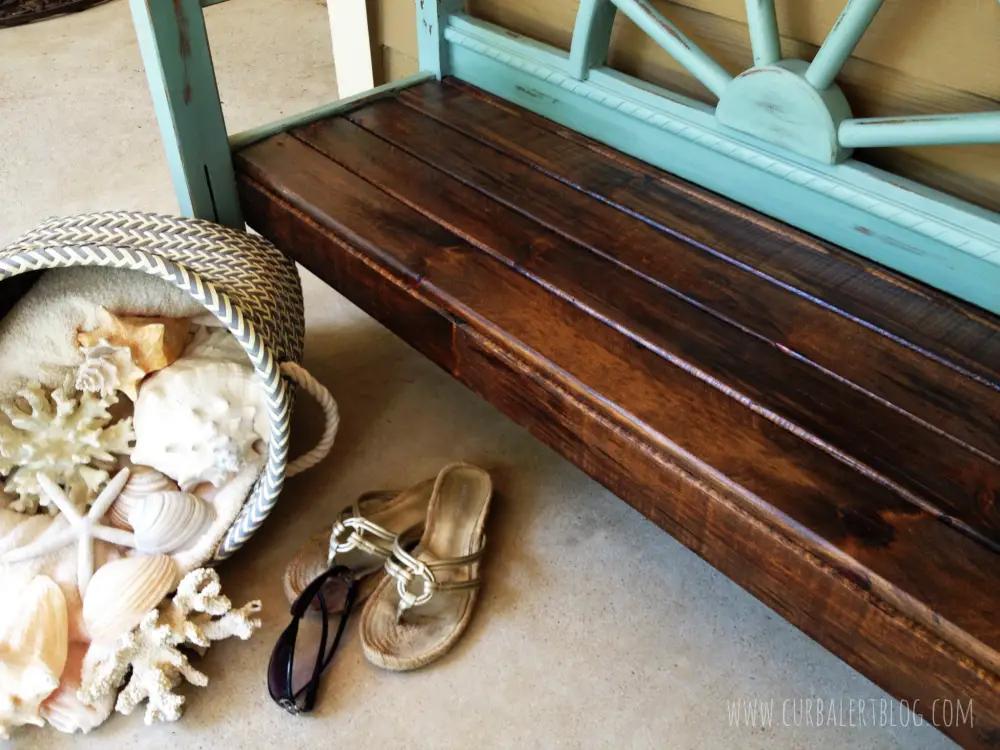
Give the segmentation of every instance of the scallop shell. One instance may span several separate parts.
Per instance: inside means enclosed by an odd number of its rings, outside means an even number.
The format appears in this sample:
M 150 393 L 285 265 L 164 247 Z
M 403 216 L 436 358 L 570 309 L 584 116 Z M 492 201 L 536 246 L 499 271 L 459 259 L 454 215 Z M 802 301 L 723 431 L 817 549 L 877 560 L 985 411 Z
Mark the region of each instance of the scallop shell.
M 81 643 L 71 643 L 69 647 L 67 661 L 57 690 L 44 701 L 41 707 L 40 715 L 47 723 L 59 731 L 71 734 L 79 731 L 85 734 L 99 726 L 109 717 L 115 705 L 116 695 L 114 691 L 109 692 L 93 705 L 86 704 L 79 699 L 77 692 L 81 685 L 83 662 L 89 646 Z
M 17 600 L 8 603 L 0 623 L 0 738 L 6 739 L 11 728 L 28 724 L 43 726 L 44 722 L 39 715 L 40 704 L 57 688 L 67 660 L 68 644 L 68 617 L 65 597 L 57 584 L 46 576 L 36 576 L 20 593 Z
M 96 642 L 106 642 L 115 640 L 138 625 L 143 616 L 155 608 L 176 585 L 176 569 L 171 557 L 164 555 L 123 558 L 109 563 L 97 570 L 87 588 L 83 603 L 83 617 L 90 636 Z
M 209 482 L 218 488 L 259 456 L 254 445 L 269 438 L 269 413 L 265 393 L 251 366 L 230 361 L 184 358 L 144 381 L 135 406 L 134 423 L 136 437 L 132 460 L 136 463 L 153 467 L 175 480 L 183 491 L 190 491 L 200 483 Z
M 154 493 L 136 502 L 129 514 L 128 520 L 134 531 L 137 551 L 148 553 L 165 553 L 179 550 L 195 539 L 209 524 L 213 515 L 211 507 L 195 494 L 175 491 Z
M 112 526 L 131 531 L 133 528 L 129 522 L 129 514 L 138 501 L 157 493 L 178 491 L 178 485 L 168 477 L 152 468 L 144 466 L 133 466 L 128 481 L 116 500 L 108 511 L 107 520 Z

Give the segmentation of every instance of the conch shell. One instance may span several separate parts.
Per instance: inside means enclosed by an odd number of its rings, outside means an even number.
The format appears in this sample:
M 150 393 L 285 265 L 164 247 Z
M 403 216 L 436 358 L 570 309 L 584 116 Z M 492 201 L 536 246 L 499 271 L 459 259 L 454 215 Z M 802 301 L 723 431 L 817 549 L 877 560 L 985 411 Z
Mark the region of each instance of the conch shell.
M 40 715 L 47 723 L 59 731 L 71 734 L 79 731 L 85 734 L 99 726 L 110 716 L 115 704 L 115 694 L 110 693 L 97 699 L 94 705 L 87 705 L 79 699 L 77 693 L 81 685 L 83 661 L 89 645 L 80 643 L 71 643 L 69 647 L 67 661 L 57 690 L 44 701 L 41 707 Z
M 178 359 L 186 346 L 190 331 L 190 320 L 182 318 L 118 316 L 101 307 L 98 313 L 99 326 L 95 331 L 78 333 L 77 340 L 82 348 L 93 347 L 103 340 L 114 346 L 129 348 L 135 365 L 145 373 L 152 373 L 167 367 Z
M 132 466 L 129 479 L 122 491 L 109 510 L 107 516 L 108 523 L 118 528 L 130 531 L 134 529 L 129 522 L 129 514 L 137 502 L 154 494 L 164 492 L 174 492 L 179 489 L 175 482 L 156 470 L 145 466 Z
M 41 703 L 57 688 L 67 660 L 68 644 L 68 625 L 66 601 L 60 587 L 47 576 L 37 576 L 23 589 L 17 600 L 8 602 L 0 627 L 0 738 L 9 739 L 10 728 L 28 724 L 39 726 L 45 725 L 39 714 Z
M 108 563 L 97 570 L 85 592 L 83 603 L 83 618 L 90 636 L 96 642 L 110 642 L 136 627 L 144 616 L 159 604 L 176 585 L 177 579 L 175 566 L 171 558 L 165 555 L 124 558 Z
M 166 553 L 180 550 L 197 537 L 209 524 L 213 515 L 211 507 L 196 495 L 184 492 L 159 492 L 137 501 L 129 514 L 129 522 L 134 530 L 136 549 L 145 553 Z
M 266 396 L 251 366 L 229 361 L 184 358 L 144 381 L 135 407 L 134 420 L 136 443 L 131 457 L 133 462 L 155 468 L 178 482 L 182 490 L 190 491 L 201 483 L 209 482 L 218 488 L 251 462 L 260 457 L 255 444 L 268 442 L 270 426 Z
M 205 359 L 230 361 L 242 364 L 248 364 L 248 356 L 235 336 L 225 328 L 196 325 L 190 341 L 183 353 L 183 359 Z
M 76 387 L 81 391 L 98 393 L 104 398 L 118 391 L 123 393 L 134 402 L 137 397 L 137 387 L 147 373 L 133 363 L 131 350 L 126 346 L 113 346 L 106 339 L 102 339 L 93 346 L 82 348 L 84 360 L 77 370 Z

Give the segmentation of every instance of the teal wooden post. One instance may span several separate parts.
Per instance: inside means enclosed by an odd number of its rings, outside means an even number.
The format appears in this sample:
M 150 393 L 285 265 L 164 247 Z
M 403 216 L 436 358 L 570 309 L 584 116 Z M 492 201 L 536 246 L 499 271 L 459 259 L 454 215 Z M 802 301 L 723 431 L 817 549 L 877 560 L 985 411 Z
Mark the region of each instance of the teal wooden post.
M 419 64 L 421 72 L 429 72 L 440 78 L 449 74 L 444 31 L 449 15 L 464 11 L 465 0 L 415 0 L 417 7 L 417 24 L 419 59 Z
M 229 145 L 200 0 L 130 0 L 132 14 L 175 189 L 182 214 L 205 219 L 240 229 L 245 228 L 239 204 Z
M 613 26 L 617 8 L 610 0 L 581 0 L 573 35 L 569 63 L 569 73 L 578 80 L 585 80 L 590 70 L 606 64 Z

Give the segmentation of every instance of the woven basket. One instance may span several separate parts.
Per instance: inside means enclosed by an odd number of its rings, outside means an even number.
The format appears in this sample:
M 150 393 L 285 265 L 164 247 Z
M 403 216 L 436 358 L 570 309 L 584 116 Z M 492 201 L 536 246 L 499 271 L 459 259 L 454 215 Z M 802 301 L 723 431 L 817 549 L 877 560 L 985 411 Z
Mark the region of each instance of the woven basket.
M 296 367 L 302 356 L 304 333 L 304 309 L 301 285 L 295 264 L 262 238 L 200 220 L 139 213 L 109 212 L 49 220 L 0 251 L 0 281 L 31 271 L 74 266 L 98 266 L 132 270 L 156 276 L 187 292 L 220 320 L 243 346 L 266 392 L 270 409 L 270 436 L 267 464 L 241 511 L 215 552 L 215 560 L 226 559 L 241 547 L 260 526 L 275 505 L 286 476 L 291 414 L 292 387 L 281 374 L 305 372 Z M 318 462 L 329 450 L 336 427 L 335 403 L 332 425 L 328 409 L 328 433 L 317 450 L 296 462 L 301 470 Z

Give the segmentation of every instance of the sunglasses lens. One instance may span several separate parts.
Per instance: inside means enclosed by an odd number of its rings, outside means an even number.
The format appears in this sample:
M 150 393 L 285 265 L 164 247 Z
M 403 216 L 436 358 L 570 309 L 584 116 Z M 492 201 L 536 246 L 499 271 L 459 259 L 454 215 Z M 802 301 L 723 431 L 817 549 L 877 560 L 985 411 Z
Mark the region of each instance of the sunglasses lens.
M 331 577 L 326 580 L 322 587 L 312 599 L 307 610 L 309 614 L 300 621 L 298 636 L 295 645 L 292 680 L 292 691 L 296 694 L 303 690 L 313 677 L 317 663 L 322 663 L 321 671 L 329 661 L 336 642 L 336 634 L 341 614 L 346 607 L 349 583 L 340 577 Z M 323 632 L 323 609 L 326 609 L 326 637 L 324 643 Z

